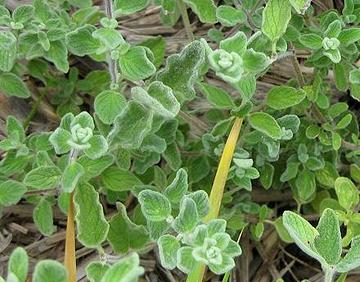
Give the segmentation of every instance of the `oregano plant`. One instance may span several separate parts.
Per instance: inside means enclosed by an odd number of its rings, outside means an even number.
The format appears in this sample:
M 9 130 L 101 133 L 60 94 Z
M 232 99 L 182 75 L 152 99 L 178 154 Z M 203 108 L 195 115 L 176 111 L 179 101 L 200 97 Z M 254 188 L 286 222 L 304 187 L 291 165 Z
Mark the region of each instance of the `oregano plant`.
M 360 220 L 359 209 L 360 159 L 359 119 L 360 83 L 359 57 L 360 39 L 360 2 L 356 0 L 335 1 L 285 0 L 106 0 L 34 0 L 26 1 L 0 1 L 0 281 L 127 282 L 147 280 L 170 281 L 248 281 L 346 281 L 347 277 L 355 281 L 360 263 Z

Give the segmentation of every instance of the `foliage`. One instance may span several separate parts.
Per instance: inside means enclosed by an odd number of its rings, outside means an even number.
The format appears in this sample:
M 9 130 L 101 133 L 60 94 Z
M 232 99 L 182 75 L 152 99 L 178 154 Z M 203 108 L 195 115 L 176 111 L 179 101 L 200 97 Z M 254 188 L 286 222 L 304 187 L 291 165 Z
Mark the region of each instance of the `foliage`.
M 162 267 L 172 270 L 176 268 L 188 275 L 188 281 L 201 280 L 204 264 L 216 275 L 225 275 L 225 281 L 242 251 L 238 242 L 243 234 L 258 244 L 268 229 L 274 228 L 282 241 L 297 244 L 300 249 L 320 263 L 327 282 L 338 272 L 344 275 L 360 265 L 360 217 L 359 213 L 360 153 L 359 127 L 360 75 L 358 56 L 360 45 L 360 1 L 346 0 L 342 9 L 325 10 L 320 4 L 305 0 L 232 1 L 194 0 L 105 0 L 103 9 L 90 1 L 66 0 L 35 0 L 10 11 L 4 4 L 0 6 L 0 90 L 5 99 L 35 99 L 31 113 L 25 120 L 9 115 L 4 126 L 4 137 L 0 142 L 0 212 L 25 201 L 33 206 L 33 221 L 42 236 L 50 236 L 57 230 L 53 217 L 55 207 L 68 216 L 67 234 L 74 234 L 71 223 L 75 222 L 77 240 L 85 247 L 98 250 L 101 259 L 86 266 L 89 281 L 136 281 L 145 271 L 139 264 L 139 255 L 157 247 Z M 163 36 L 151 37 L 135 43 L 120 19 L 130 16 L 140 17 L 144 9 L 158 6 L 159 17 L 166 30 L 183 25 L 189 40 L 177 52 Z M 77 273 L 58 262 L 46 260 L 37 263 L 33 275 L 33 281 L 71 281 Z M 33 132 L 32 120 L 44 100 L 51 104 L 60 125 L 49 132 Z M 27 281 L 28 257 L 23 249 L 17 247 L 9 258 L 7 281 Z M 269 74 L 277 71 L 276 65 L 288 59 L 291 79 L 273 87 L 263 95 L 263 86 L 269 84 Z M 289 201 L 282 204 L 280 214 L 268 195 L 290 195 Z M 131 254 L 115 261 L 104 254 L 103 245 L 108 243 L 117 255 Z M 85 60 L 107 69 L 81 69 L 75 60 Z M 310 214 L 321 217 L 315 229 L 305 218 Z M 195 25 L 208 30 L 206 35 L 191 34 Z M 304 57 L 302 69 L 295 54 L 299 49 Z M 255 201 L 260 193 L 267 200 Z

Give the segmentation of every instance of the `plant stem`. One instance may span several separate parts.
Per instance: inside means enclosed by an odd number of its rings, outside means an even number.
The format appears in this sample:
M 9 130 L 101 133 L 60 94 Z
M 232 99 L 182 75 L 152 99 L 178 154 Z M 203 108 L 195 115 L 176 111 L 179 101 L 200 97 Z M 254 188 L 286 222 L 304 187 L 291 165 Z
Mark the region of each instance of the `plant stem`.
M 76 268 L 76 264 L 75 243 L 75 230 L 74 209 L 73 196 L 74 192 L 71 192 L 69 202 L 69 207 L 67 217 L 66 238 L 65 245 L 65 249 L 64 264 L 68 272 L 68 282 L 77 282 Z M 77 150 L 71 149 L 69 157 L 69 163 L 70 163 L 76 160 L 78 154 Z
M 194 36 L 192 30 L 190 21 L 188 15 L 186 6 L 183 0 L 178 0 L 178 4 L 181 14 L 183 22 L 187 36 L 190 41 L 192 41 L 194 40 Z
M 325 270 L 325 275 L 324 282 L 332 282 L 334 277 L 335 272 L 334 270 L 330 268 L 330 269 Z
M 298 82 L 300 86 L 300 87 L 304 87 L 306 83 L 305 84 L 305 80 L 300 68 L 300 65 L 297 59 L 296 55 L 295 50 L 292 44 L 290 42 L 290 46 L 292 49 L 293 56 L 291 56 L 292 60 L 292 62 L 297 78 Z
M 108 52 L 107 57 L 108 67 L 108 71 L 109 71 L 112 83 L 112 85 L 117 85 L 118 81 L 117 68 L 117 61 L 111 58 L 111 54 L 112 53 Z M 110 19 L 113 19 L 113 11 L 112 0 L 104 0 L 104 4 L 106 16 Z
M 207 222 L 218 217 L 225 187 L 231 163 L 239 136 L 243 120 L 242 118 L 236 118 L 224 148 L 218 167 L 214 180 L 209 200 L 210 204 L 210 211 L 203 221 Z M 198 264 L 193 271 L 189 275 L 186 282 L 198 282 L 202 281 L 205 271 L 205 266 L 202 264 Z
M 45 92 L 44 90 L 35 102 L 32 107 L 31 110 L 27 116 L 23 124 L 24 130 L 26 131 L 31 121 L 34 117 L 36 114 L 38 109 L 46 94 L 46 90 Z
M 240 132 L 243 121 L 243 118 L 236 118 L 224 148 L 219 164 L 214 180 L 209 200 L 210 202 L 210 210 L 208 214 L 205 218 L 205 223 L 213 219 L 217 218 L 219 213 L 224 191 L 225 186 L 233 156 Z

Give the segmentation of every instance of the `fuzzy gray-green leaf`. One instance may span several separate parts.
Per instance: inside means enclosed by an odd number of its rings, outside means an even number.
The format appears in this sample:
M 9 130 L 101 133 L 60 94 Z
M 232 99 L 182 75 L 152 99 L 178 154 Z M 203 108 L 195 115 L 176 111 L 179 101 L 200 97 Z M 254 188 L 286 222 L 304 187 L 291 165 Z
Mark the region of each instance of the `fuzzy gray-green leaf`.
M 75 207 L 76 213 L 75 219 L 77 224 L 78 234 L 78 240 L 85 246 L 89 248 L 95 248 L 99 247 L 102 242 L 106 239 L 109 228 L 109 225 L 106 220 L 104 214 L 102 206 L 99 200 L 99 194 L 97 193 L 92 185 L 85 183 L 81 183 L 75 191 L 74 200 Z

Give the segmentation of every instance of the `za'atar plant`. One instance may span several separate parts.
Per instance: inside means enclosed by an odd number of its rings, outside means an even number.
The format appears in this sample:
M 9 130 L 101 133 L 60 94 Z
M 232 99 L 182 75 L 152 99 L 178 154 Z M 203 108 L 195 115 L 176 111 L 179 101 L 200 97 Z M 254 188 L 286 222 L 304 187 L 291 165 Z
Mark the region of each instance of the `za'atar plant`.
M 292 248 L 267 249 L 267 239 L 295 243 L 301 250 L 317 261 L 326 282 L 332 281 L 337 277 L 342 281 L 360 265 L 360 220 L 359 211 L 360 157 L 359 123 L 360 80 L 359 59 L 360 37 L 360 4 L 359 0 L 333 1 L 286 0 L 152 0 L 82 0 L 33 0 L 26 4 L 0 2 L 0 115 L 4 122 L 0 129 L 0 208 L 5 234 L 18 229 L 15 205 L 32 206 L 30 216 L 40 236 L 60 238 L 58 233 L 66 229 L 64 244 L 59 243 L 53 257 L 38 261 L 15 236 L 4 248 L 7 270 L 0 268 L 1 281 L 44 281 L 75 282 L 82 273 L 90 282 L 136 281 L 148 271 L 140 257 L 159 262 L 154 270 L 175 280 L 204 281 L 212 273 L 212 279 L 226 281 L 243 274 L 245 280 L 270 280 L 299 281 L 314 270 L 297 271 L 309 263 L 288 263 L 288 259 L 304 260 L 303 256 Z M 31 105 L 29 112 L 21 115 L 4 105 Z M 80 246 L 93 255 L 90 260 L 78 260 Z M 258 254 L 256 265 L 250 265 L 248 258 Z M 86 261 L 85 271 L 77 271 L 77 264 Z M 36 259 L 35 267 L 28 262 Z M 312 226 L 320 218 L 317 228 Z

